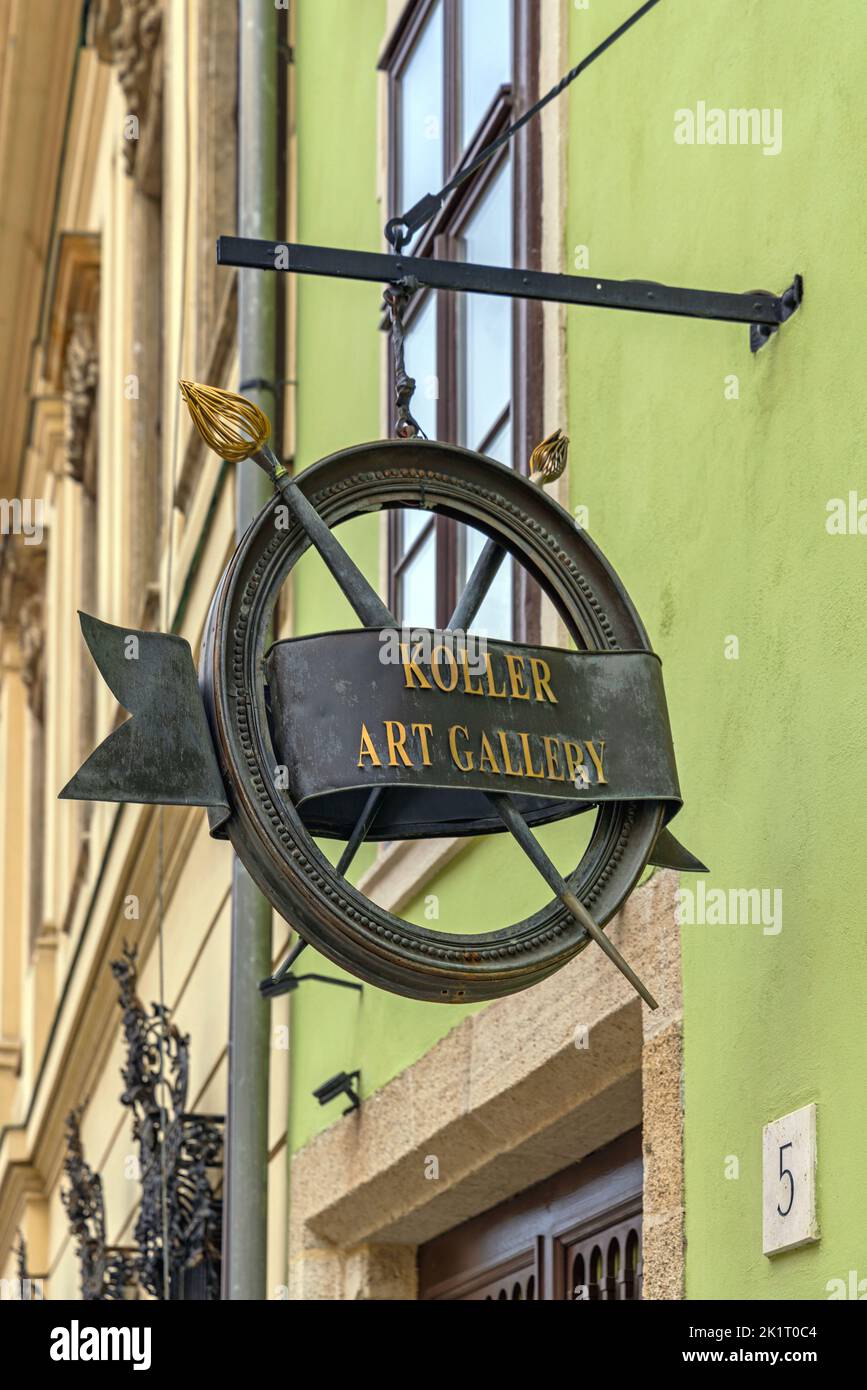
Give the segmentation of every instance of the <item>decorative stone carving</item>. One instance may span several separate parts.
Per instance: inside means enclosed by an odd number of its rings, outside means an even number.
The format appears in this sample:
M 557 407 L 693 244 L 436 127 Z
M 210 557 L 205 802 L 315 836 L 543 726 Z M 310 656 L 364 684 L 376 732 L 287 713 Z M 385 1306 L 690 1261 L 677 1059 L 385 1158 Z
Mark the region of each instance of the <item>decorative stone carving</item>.
M 92 32 L 99 57 L 115 66 L 127 106 L 127 118 L 134 118 L 138 128 L 136 132 L 126 131 L 123 147 L 126 170 L 130 175 L 135 167 L 140 130 L 146 119 L 151 91 L 154 55 L 159 40 L 162 21 L 162 8 L 160 0 L 97 0 L 92 13 Z
M 7 550 L 6 562 L 0 586 L 0 623 L 17 633 L 18 647 L 17 669 L 26 688 L 29 706 L 38 719 L 42 719 L 44 684 L 44 619 L 46 555 L 45 546 L 25 545 L 19 536 L 14 536 Z
M 79 311 L 74 316 L 72 329 L 66 352 L 64 378 L 65 444 L 68 473 L 80 483 L 84 479 L 87 442 L 98 382 L 99 362 L 92 317 Z
M 33 712 L 39 720 L 43 716 L 44 673 L 44 592 L 40 589 L 26 598 L 19 611 L 19 626 L 22 663 L 22 680 L 27 690 L 28 701 Z

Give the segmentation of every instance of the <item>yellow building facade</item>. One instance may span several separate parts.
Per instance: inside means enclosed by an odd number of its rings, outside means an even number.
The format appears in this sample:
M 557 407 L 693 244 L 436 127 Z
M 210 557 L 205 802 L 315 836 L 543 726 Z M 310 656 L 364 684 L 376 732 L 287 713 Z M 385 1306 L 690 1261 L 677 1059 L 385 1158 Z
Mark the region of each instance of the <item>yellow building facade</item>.
M 57 792 L 96 743 L 124 716 L 93 668 L 78 626 L 77 609 L 138 628 L 177 627 L 196 646 L 213 588 L 234 543 L 233 486 L 228 469 L 204 454 L 179 411 L 178 377 L 237 386 L 235 273 L 216 271 L 214 240 L 235 227 L 237 9 L 233 3 L 20 3 L 2 4 L 2 161 L 6 193 L 2 222 L 4 410 L 1 487 L 6 498 L 40 499 L 38 509 L 10 519 L 2 549 L 2 951 L 0 971 L 0 1274 L 16 1277 L 18 1231 L 26 1241 L 27 1265 L 50 1299 L 79 1297 L 79 1268 L 60 1194 L 67 1113 L 82 1104 L 81 1135 L 86 1159 L 103 1177 L 107 1241 L 128 1245 L 139 1195 L 129 1114 L 119 1104 L 122 1043 L 116 987 L 109 968 L 126 941 L 139 948 L 139 995 L 146 1005 L 163 998 L 191 1040 L 188 1103 L 196 1111 L 225 1113 L 231 855 L 209 836 L 202 811 L 57 801 Z M 286 1285 L 286 1067 L 271 1085 L 269 1288 L 276 1297 Z M 162 982 L 156 946 L 161 913 L 164 948 Z M 277 1000 L 271 1009 L 278 1036 L 286 1003 Z M 287 929 L 276 927 L 275 954 L 284 946 Z

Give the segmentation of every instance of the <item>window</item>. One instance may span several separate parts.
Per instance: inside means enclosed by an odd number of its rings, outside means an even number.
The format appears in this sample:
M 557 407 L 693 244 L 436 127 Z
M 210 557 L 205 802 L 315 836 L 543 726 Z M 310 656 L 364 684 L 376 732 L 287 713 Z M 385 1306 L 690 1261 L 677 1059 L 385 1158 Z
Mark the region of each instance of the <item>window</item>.
M 420 0 L 408 6 L 382 63 L 389 75 L 390 216 L 405 212 L 426 193 L 435 192 L 505 128 L 535 97 L 536 7 L 528 0 Z M 406 363 L 417 384 L 412 410 L 427 437 L 461 444 L 525 472 L 530 451 L 541 437 L 541 307 L 489 296 L 427 292 L 416 296 L 406 315 Z M 539 169 L 537 123 L 532 123 L 451 196 L 433 222 L 419 230 L 408 253 L 502 265 L 538 266 L 539 198 L 532 193 Z M 390 602 L 403 623 L 445 627 L 486 537 L 469 527 L 422 512 L 392 513 L 389 530 Z M 538 591 L 510 560 L 503 564 L 473 627 L 493 637 L 533 640 L 538 636 Z
M 419 1299 L 447 1301 L 635 1301 L 641 1298 L 642 1268 L 642 1176 L 641 1131 L 637 1128 L 580 1162 L 418 1248 Z

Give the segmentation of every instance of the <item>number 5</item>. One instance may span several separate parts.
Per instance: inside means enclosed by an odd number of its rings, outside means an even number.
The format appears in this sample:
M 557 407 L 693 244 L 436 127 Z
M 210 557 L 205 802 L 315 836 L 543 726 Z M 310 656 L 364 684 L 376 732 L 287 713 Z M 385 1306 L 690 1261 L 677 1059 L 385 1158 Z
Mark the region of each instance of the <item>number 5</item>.
M 788 1205 L 785 1210 L 782 1210 L 778 1203 L 777 1207 L 777 1211 L 780 1216 L 784 1217 L 788 1215 L 792 1208 L 794 1199 L 795 1187 L 794 1178 L 791 1170 L 783 1167 L 783 1154 L 784 1150 L 793 1146 L 792 1140 L 780 1146 L 779 1156 L 780 1168 L 780 1181 L 788 1177 L 790 1185 L 790 1195 Z

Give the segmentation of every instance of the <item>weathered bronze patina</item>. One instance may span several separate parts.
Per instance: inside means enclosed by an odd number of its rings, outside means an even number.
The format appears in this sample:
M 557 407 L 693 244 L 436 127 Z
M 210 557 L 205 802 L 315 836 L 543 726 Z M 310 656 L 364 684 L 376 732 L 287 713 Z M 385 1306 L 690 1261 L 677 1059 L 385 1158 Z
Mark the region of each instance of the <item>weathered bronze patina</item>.
M 622 584 L 590 538 L 563 509 L 518 473 L 466 449 L 415 439 L 382 441 L 341 451 L 292 478 L 247 424 L 239 444 L 270 472 L 276 493 L 251 525 L 221 578 L 205 628 L 197 694 L 186 644 L 176 637 L 129 632 L 84 618 L 85 631 L 98 664 L 134 719 L 114 732 L 63 793 L 69 796 L 206 805 L 213 834 L 227 838 L 260 888 L 301 937 L 348 971 L 378 986 L 419 999 L 450 1003 L 490 999 L 533 985 L 560 967 L 594 938 L 653 1006 L 652 998 L 600 930 L 627 898 L 648 862 L 702 868 L 664 828 L 681 803 L 658 660 Z M 508 828 L 556 896 L 534 914 L 499 931 L 439 930 L 406 922 L 365 897 L 343 875 L 359 839 L 494 833 Z M 404 633 L 333 535 L 334 526 L 362 514 L 405 506 L 453 517 L 489 537 L 453 623 L 465 613 L 468 634 Z M 472 617 L 505 550 L 539 582 L 562 619 L 575 651 L 472 641 Z M 363 629 L 270 644 L 274 606 L 285 580 L 312 543 L 362 619 Z M 572 874 L 561 877 L 527 828 L 590 811 L 594 820 Z M 313 835 L 348 841 L 341 865 L 334 867 Z
M 274 746 L 292 799 L 310 832 L 348 840 L 372 785 L 392 788 L 368 833 L 369 840 L 501 832 L 504 824 L 487 799 L 491 790 L 513 795 L 527 824 L 541 825 L 606 801 L 656 800 L 670 803 L 670 814 L 679 808 L 680 798 L 658 657 L 648 652 L 573 652 L 492 641 L 471 648 L 460 638 L 441 633 L 426 659 L 412 640 L 391 642 L 392 632 L 371 629 L 278 641 L 266 658 Z
M 372 903 L 340 875 L 311 837 L 302 812 L 283 783 L 265 677 L 270 625 L 277 593 L 310 542 L 301 524 L 286 518 L 279 494 L 257 517 L 228 566 L 214 600 L 203 645 L 201 682 L 232 814 L 210 811 L 213 829 L 227 836 L 259 886 L 300 934 L 340 966 L 377 985 L 416 998 L 452 1003 L 494 998 L 533 985 L 564 964 L 591 939 L 563 904 L 555 899 L 526 919 L 494 932 L 436 930 L 407 922 Z M 514 471 L 461 448 L 425 441 L 380 441 L 339 452 L 299 474 L 294 484 L 330 528 L 353 517 L 388 507 L 422 507 L 470 524 L 504 546 L 531 572 L 556 606 L 577 649 L 585 651 L 650 653 L 648 637 L 621 583 L 596 546 L 563 509 Z M 569 879 L 571 890 L 602 926 L 627 898 L 653 853 L 657 838 L 673 808 L 669 783 L 654 798 L 593 799 L 595 822 L 589 843 Z M 425 819 L 427 833 L 452 833 L 452 814 L 438 825 Z

